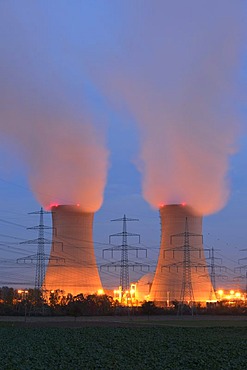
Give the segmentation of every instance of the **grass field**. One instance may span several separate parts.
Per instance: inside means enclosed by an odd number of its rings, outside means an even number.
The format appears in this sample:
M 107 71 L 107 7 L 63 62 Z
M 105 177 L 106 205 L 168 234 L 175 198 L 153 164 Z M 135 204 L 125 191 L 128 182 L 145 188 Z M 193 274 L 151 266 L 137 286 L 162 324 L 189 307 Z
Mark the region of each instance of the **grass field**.
M 217 326 L 217 320 L 214 320 L 214 327 L 210 327 L 198 322 L 198 327 L 185 327 L 184 323 L 192 320 L 179 320 L 184 324 L 177 326 L 160 325 L 157 321 L 154 325 L 150 319 L 141 327 L 117 327 L 108 327 L 107 322 L 102 326 L 93 325 L 89 327 L 64 327 L 60 324 L 55 327 L 19 327 L 12 323 L 4 322 L 0 328 L 0 369 L 63 369 L 67 370 L 86 369 L 198 369 L 223 369 L 247 369 L 247 353 L 246 349 L 247 337 L 247 328 L 238 326 L 239 321 L 233 320 L 231 327 Z M 169 323 L 179 322 L 176 320 Z

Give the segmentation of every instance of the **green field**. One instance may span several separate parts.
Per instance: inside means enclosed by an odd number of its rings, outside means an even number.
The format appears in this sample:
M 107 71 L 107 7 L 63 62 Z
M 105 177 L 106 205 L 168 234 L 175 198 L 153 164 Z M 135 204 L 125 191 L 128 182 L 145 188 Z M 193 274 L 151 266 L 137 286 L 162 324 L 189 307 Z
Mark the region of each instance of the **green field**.
M 247 330 L 243 327 L 200 327 L 165 327 L 156 326 L 152 327 L 117 328 L 99 327 L 69 328 L 36 328 L 0 327 L 0 369 L 63 369 L 67 370 L 84 369 L 204 369 L 247 369 L 247 353 L 246 349 L 247 339 Z

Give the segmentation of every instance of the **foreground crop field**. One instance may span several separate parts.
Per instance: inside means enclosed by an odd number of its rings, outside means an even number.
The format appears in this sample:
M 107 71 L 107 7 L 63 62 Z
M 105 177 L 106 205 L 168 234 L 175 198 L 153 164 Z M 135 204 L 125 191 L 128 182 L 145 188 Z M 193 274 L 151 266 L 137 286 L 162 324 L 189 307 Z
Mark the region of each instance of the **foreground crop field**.
M 247 341 L 247 328 L 224 328 L 220 327 L 208 328 L 164 327 L 155 326 L 157 327 L 129 328 L 86 327 L 82 328 L 30 328 L 4 327 L 0 328 L 0 344 L 1 348 L 0 359 L 1 369 L 62 369 L 66 370 L 87 369 L 188 369 L 246 369 L 247 359 L 246 345 Z

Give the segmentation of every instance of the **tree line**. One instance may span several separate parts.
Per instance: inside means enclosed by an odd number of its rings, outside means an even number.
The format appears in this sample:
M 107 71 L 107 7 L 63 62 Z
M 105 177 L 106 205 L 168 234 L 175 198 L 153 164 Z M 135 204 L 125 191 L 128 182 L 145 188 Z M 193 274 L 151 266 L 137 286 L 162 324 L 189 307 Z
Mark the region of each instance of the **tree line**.
M 226 301 L 222 301 L 208 304 L 203 306 L 199 304 L 188 305 L 180 303 L 176 301 L 172 302 L 171 307 L 157 307 L 155 303 L 151 301 L 145 302 L 138 306 L 131 305 L 127 307 L 105 294 L 91 294 L 86 296 L 82 294 L 74 296 L 70 294 L 64 295 L 63 291 L 58 290 L 44 293 L 36 289 L 19 290 L 6 286 L 0 287 L 0 315 L 44 315 L 48 316 L 53 315 L 68 315 L 76 317 L 78 316 L 115 315 L 176 315 L 180 314 L 187 315 L 195 314 L 238 315 L 247 315 L 247 305 L 245 301 L 239 301 L 234 303 Z

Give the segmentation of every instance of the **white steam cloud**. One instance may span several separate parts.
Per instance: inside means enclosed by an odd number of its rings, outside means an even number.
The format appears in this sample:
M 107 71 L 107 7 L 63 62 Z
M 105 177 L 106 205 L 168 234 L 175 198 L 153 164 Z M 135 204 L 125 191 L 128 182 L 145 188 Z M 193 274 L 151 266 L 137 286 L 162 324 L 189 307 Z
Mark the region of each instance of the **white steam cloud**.
M 143 193 L 146 200 L 155 207 L 170 203 L 186 202 L 203 214 L 215 212 L 224 206 L 229 196 L 227 176 L 230 155 L 234 152 L 240 132 L 237 102 L 241 93 L 238 72 L 240 68 L 245 30 L 244 3 L 237 0 L 140 0 L 112 0 L 93 2 L 40 1 L 35 2 L 27 0 L 22 2 L 8 1 L 0 3 L 1 58 L 0 115 L 0 128 L 2 132 L 13 137 L 21 147 L 28 164 L 30 181 L 38 199 L 44 204 L 51 202 L 81 203 L 87 210 L 96 210 L 101 204 L 107 169 L 107 151 L 104 144 L 101 115 L 96 105 L 95 90 L 103 101 L 106 95 L 110 102 L 127 108 L 138 124 L 141 140 L 140 166 L 143 176 Z
M 116 31 L 118 44 L 114 51 L 106 53 L 103 65 L 97 77 L 103 90 L 117 103 L 124 100 L 140 126 L 141 144 L 140 169 L 143 175 L 143 193 L 146 200 L 155 208 L 164 204 L 186 202 L 203 214 L 213 213 L 224 206 L 229 196 L 229 186 L 227 176 L 230 155 L 236 150 L 237 139 L 240 133 L 240 126 L 237 101 L 241 94 L 239 79 L 239 73 L 243 48 L 244 26 L 244 10 L 241 1 L 227 1 L 223 0 L 209 1 L 190 0 L 186 1 L 124 1 L 120 11 L 118 6 L 115 10 L 117 18 L 120 12 L 122 22 L 117 19 L 116 23 L 120 24 Z
M 20 150 L 20 155 L 27 163 L 30 182 L 32 188 L 38 200 L 45 206 L 56 204 L 80 204 L 85 211 L 95 211 L 101 206 L 106 179 L 108 156 L 101 129 L 94 123 L 98 122 L 104 126 L 104 122 L 94 115 L 90 106 L 90 99 L 87 95 L 87 80 L 82 71 L 75 68 L 71 63 L 66 41 L 63 36 L 61 23 L 54 27 L 56 16 L 61 15 L 58 8 L 56 13 L 54 6 L 44 2 L 9 2 L 0 3 L 1 58 L 0 69 L 1 84 L 0 89 L 0 127 L 2 138 L 10 137 Z

